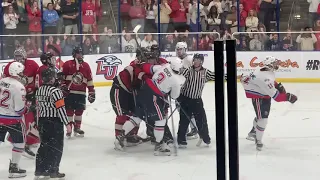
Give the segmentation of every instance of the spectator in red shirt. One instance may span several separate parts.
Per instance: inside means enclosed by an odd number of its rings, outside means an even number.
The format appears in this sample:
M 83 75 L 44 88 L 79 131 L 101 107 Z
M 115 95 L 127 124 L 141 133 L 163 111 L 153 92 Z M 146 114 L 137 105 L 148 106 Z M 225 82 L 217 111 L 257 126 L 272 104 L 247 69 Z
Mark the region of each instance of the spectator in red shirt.
M 239 26 L 240 28 L 240 32 L 245 32 L 246 24 L 247 13 L 244 9 L 244 8 L 243 4 L 239 4 L 239 6 L 240 14 L 239 12 L 240 18 Z
M 244 8 L 245 11 L 248 12 L 251 10 L 259 11 L 257 10 L 259 10 L 259 6 L 258 4 L 259 0 L 240 0 L 240 3 L 243 4 Z
M 82 21 L 83 33 L 92 33 L 93 26 L 95 25 L 96 21 L 96 14 L 95 9 L 96 11 L 95 5 L 91 0 L 87 0 L 84 2 L 82 2 Z
M 131 8 L 132 2 L 131 0 L 121 0 L 120 8 L 120 12 L 121 26 L 122 30 L 125 29 L 132 29 L 130 21 L 131 19 L 129 15 L 129 12 Z
M 38 1 L 34 1 L 31 6 L 32 7 L 29 7 L 27 11 L 28 11 L 29 24 L 29 28 L 30 34 L 41 34 L 42 30 L 41 21 L 41 12 L 38 6 Z M 39 36 L 31 36 L 32 39 L 31 40 L 35 43 L 38 48 L 38 52 L 41 53 L 41 37 Z
M 187 24 L 187 18 L 188 6 L 186 7 L 184 3 L 182 2 L 184 1 L 180 1 L 179 4 L 179 8 L 176 12 L 176 13 L 175 17 L 172 18 L 172 22 L 173 20 L 175 30 L 177 30 L 179 32 L 184 32 L 188 29 Z
M 146 15 L 146 11 L 143 5 L 140 0 L 135 0 L 135 1 L 134 5 L 130 8 L 129 15 L 131 18 L 131 22 L 132 28 L 139 24 L 141 25 L 141 31 L 140 29 L 139 33 L 143 33 L 144 29 L 144 24 Z
M 60 40 L 59 38 L 55 39 L 57 40 L 55 41 L 53 36 L 49 36 L 48 40 L 47 38 L 45 44 L 45 49 L 44 47 L 45 52 L 47 52 L 49 48 L 47 47 L 49 46 L 53 46 L 60 52 L 62 52 L 60 45 Z M 55 54 L 54 54 L 55 56 L 57 55 Z

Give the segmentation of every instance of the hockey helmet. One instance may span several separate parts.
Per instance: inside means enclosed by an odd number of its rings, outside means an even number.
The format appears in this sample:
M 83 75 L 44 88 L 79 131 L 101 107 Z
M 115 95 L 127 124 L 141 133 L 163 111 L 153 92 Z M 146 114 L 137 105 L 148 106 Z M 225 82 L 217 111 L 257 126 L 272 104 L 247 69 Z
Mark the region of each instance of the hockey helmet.
M 178 74 L 178 72 L 179 74 L 183 66 L 180 60 L 176 59 L 171 61 L 170 62 L 170 66 L 173 71 Z
M 180 58 L 184 58 L 187 54 L 187 43 L 185 42 L 178 42 L 176 45 L 175 49 L 176 53 L 176 56 Z
M 159 46 L 157 44 L 153 44 L 150 48 L 151 52 L 152 52 L 156 55 L 155 56 L 159 58 L 161 54 L 161 52 Z
M 57 74 L 55 69 L 51 67 L 44 69 L 41 73 L 41 77 L 44 84 L 54 84 L 55 81 L 57 77 Z
M 41 61 L 43 65 L 45 65 L 53 67 L 55 66 L 55 59 L 54 55 L 50 52 L 46 52 L 48 53 L 43 53 L 40 57 L 40 61 Z
M 75 46 L 72 52 L 72 54 L 73 58 L 77 59 L 80 64 L 83 60 L 83 51 L 81 47 L 80 46 L 76 46 L 76 48 Z
M 193 60 L 193 66 L 196 68 L 202 66 L 202 65 L 204 61 L 204 55 L 202 54 L 196 53 L 195 55 L 194 53 Z
M 15 77 L 21 77 L 23 76 L 23 72 L 25 67 L 22 63 L 18 62 L 12 62 L 9 66 L 9 75 Z
M 14 60 L 23 64 L 24 64 L 24 63 L 27 58 L 27 54 L 24 48 L 19 48 L 15 50 L 14 53 Z
M 137 48 L 136 53 L 136 57 L 139 61 L 139 63 L 143 62 L 147 62 L 148 58 L 147 60 L 147 55 L 146 53 L 150 52 L 147 48 L 141 47 L 142 48 Z
M 267 68 L 271 70 L 278 70 L 279 68 L 279 62 L 275 57 L 271 56 L 267 56 L 265 60 L 263 62 L 263 68 Z

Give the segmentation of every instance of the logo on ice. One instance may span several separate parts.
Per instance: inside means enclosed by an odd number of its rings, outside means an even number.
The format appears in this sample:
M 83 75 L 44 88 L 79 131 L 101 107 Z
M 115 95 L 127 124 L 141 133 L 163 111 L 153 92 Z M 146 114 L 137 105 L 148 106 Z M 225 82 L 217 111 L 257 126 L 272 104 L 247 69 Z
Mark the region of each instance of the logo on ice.
M 299 65 L 297 61 L 293 61 L 289 59 L 285 60 L 276 59 L 279 61 L 280 61 L 279 66 L 282 68 L 299 68 Z M 263 67 L 263 62 L 259 61 L 261 62 L 258 61 L 258 57 L 254 57 L 250 60 L 249 65 L 249 67 L 255 68 L 258 67 Z M 244 64 L 243 61 L 238 61 L 237 63 L 237 67 L 240 68 L 244 68 Z
M 96 75 L 104 75 L 105 79 L 108 80 L 112 80 L 117 74 L 119 64 L 120 65 L 122 65 L 122 61 L 117 57 L 113 55 L 107 55 L 101 58 L 100 58 L 96 61 L 97 65 Z

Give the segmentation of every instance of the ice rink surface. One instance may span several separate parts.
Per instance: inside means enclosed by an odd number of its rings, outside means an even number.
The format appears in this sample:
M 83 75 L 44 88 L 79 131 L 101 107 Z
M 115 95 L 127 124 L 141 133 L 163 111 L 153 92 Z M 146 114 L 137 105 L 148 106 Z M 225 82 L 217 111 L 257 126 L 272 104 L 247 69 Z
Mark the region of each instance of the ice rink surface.
M 211 147 L 195 147 L 196 140 L 189 141 L 188 148 L 178 151 L 178 156 L 160 157 L 153 156 L 153 146 L 148 143 L 128 148 L 126 152 L 117 152 L 113 149 L 114 135 L 114 122 L 115 116 L 109 98 L 109 91 L 110 87 L 96 88 L 98 98 L 94 104 L 88 104 L 83 120 L 83 129 L 86 133 L 84 139 L 77 138 L 65 141 L 65 146 L 60 171 L 66 173 L 67 180 L 189 180 L 216 179 L 215 123 L 214 84 L 209 82 L 205 88 L 203 96 L 212 142 Z M 245 139 L 248 132 L 251 128 L 254 115 L 250 99 L 246 99 L 241 85 L 238 86 L 239 125 L 240 179 L 245 180 L 278 180 L 282 179 L 299 180 L 303 179 L 310 180 L 319 180 L 320 146 L 320 84 L 296 84 L 284 83 L 286 90 L 297 95 L 299 99 L 294 105 L 287 103 L 277 103 L 273 101 L 269 122 L 264 138 L 265 149 L 257 154 L 254 143 Z M 11 146 L 8 142 L 0 146 L 0 180 L 7 179 L 8 162 L 11 157 Z M 28 176 L 21 179 L 28 180 L 33 180 L 35 161 L 22 157 L 20 166 L 28 171 Z M 140 135 L 145 136 L 145 125 L 141 124 Z M 174 114 L 174 119 L 176 126 L 179 120 L 178 113 Z

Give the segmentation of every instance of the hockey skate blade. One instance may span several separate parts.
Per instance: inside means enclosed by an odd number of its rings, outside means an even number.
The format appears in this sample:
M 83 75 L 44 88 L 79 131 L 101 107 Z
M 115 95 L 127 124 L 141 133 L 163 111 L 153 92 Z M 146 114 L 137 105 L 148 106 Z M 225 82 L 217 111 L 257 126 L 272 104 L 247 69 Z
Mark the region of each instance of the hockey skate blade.
M 187 140 L 191 140 L 198 139 L 198 136 L 196 135 L 192 136 L 187 136 Z
M 159 152 L 155 151 L 154 154 L 154 156 L 171 156 L 171 152 Z
M 34 177 L 34 180 L 50 180 L 51 179 L 50 176 L 38 176 Z
M 203 141 L 201 138 L 200 138 L 196 145 L 198 147 L 200 147 Z
M 251 137 L 246 137 L 247 140 L 251 141 L 255 141 L 255 138 Z
M 23 156 L 29 159 L 35 159 L 35 156 L 32 156 L 28 154 L 25 152 L 23 152 L 22 155 Z
M 76 133 L 73 135 L 78 138 L 83 138 L 84 136 L 84 134 L 80 134 Z
M 25 174 L 27 173 L 9 173 L 9 174 L 8 178 L 12 179 L 16 178 L 20 178 L 28 176 Z

